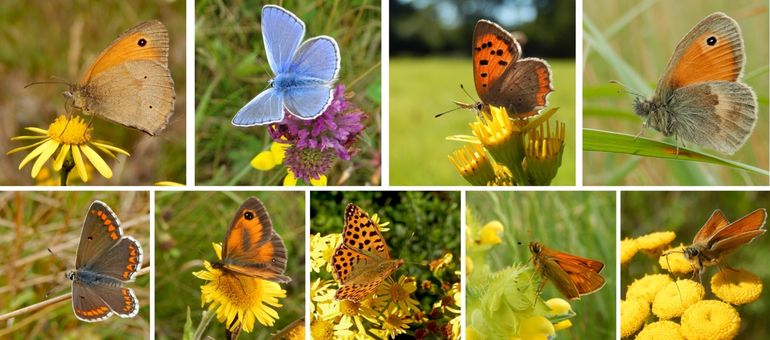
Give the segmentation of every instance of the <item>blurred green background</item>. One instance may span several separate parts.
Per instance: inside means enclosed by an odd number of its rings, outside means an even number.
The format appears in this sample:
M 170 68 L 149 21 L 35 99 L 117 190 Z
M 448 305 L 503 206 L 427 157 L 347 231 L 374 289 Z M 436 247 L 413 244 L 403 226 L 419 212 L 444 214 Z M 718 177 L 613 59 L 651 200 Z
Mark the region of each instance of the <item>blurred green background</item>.
M 707 192 L 654 191 L 646 192 L 631 191 L 621 193 L 621 239 L 628 237 L 638 237 L 649 233 L 663 231 L 674 231 L 678 235 L 672 245 L 677 247 L 680 243 L 690 245 L 695 235 L 716 209 L 721 209 L 728 221 L 734 221 L 759 208 L 770 209 L 770 192 L 719 191 Z M 726 257 L 726 264 L 735 268 L 743 268 L 757 275 L 766 283 L 770 280 L 770 267 L 760 261 L 770 258 L 770 237 L 764 235 L 757 238 L 751 243 L 740 248 Z M 767 339 L 770 335 L 767 326 L 767 316 L 770 311 L 770 302 L 765 292 L 764 297 L 755 302 L 739 308 L 741 327 L 738 338 L 743 339 Z M 646 274 L 664 273 L 656 260 L 638 253 L 631 261 L 621 267 L 621 296 L 625 296 L 627 285 Z M 718 272 L 717 267 L 708 267 L 703 278 L 705 282 Z M 713 299 L 715 295 L 707 288 L 706 298 Z
M 0 256 L 4 259 L 0 268 L 0 315 L 71 292 L 71 282 L 65 278 L 65 272 L 75 270 L 76 253 L 86 212 L 93 200 L 99 200 L 107 204 L 119 218 L 124 235 L 131 236 L 138 240 L 143 250 L 143 269 L 149 266 L 153 256 L 150 245 L 149 196 L 146 192 L 0 192 Z M 128 284 L 139 300 L 139 314 L 133 318 L 121 318 L 114 315 L 102 322 L 89 323 L 78 320 L 73 313 L 71 298 L 2 322 L 0 326 L 0 338 L 5 339 L 150 339 L 150 274 L 136 276 L 136 281 Z M 49 247 L 54 255 L 48 252 Z
M 745 43 L 746 61 L 742 81 L 754 89 L 759 102 L 758 117 L 753 133 L 745 145 L 734 156 L 724 155 L 712 150 L 707 152 L 768 170 L 768 69 L 768 39 L 768 4 L 750 0 L 698 0 L 658 1 L 650 0 L 634 2 L 607 0 L 585 1 L 584 12 L 584 46 L 583 111 L 584 127 L 635 135 L 642 130 L 642 120 L 633 113 L 632 106 L 633 96 L 621 92 L 622 87 L 607 82 L 615 79 L 629 86 L 629 90 L 647 96 L 651 95 L 677 44 L 694 25 L 711 13 L 721 11 L 735 19 L 741 27 Z M 583 156 L 585 185 L 768 185 L 767 177 L 720 166 L 672 160 L 665 160 L 587 151 Z M 643 136 L 658 140 L 663 139 L 662 133 L 647 128 Z M 598 32 L 595 38 L 591 33 L 594 28 Z
M 371 216 L 378 213 L 381 223 L 390 222 L 384 235 L 392 258 L 404 259 L 405 264 L 390 277 L 397 278 L 404 274 L 415 277 L 417 284 L 417 291 L 411 296 L 419 302 L 420 310 L 428 315 L 432 309 L 432 305 L 444 297 L 441 288 L 442 284 L 431 272 L 428 266 L 429 262 L 440 258 L 446 253 L 452 253 L 452 263 L 448 268 L 450 272 L 460 270 L 460 192 L 386 191 L 330 192 L 315 191 L 311 193 L 311 235 L 318 233 L 325 235 L 333 233 L 341 233 L 344 225 L 344 211 L 348 203 L 356 204 Z M 427 290 L 420 286 L 426 280 L 432 283 L 432 288 Z M 332 275 L 323 271 L 320 278 L 333 280 Z M 311 280 L 318 278 L 320 274 L 311 272 Z M 414 327 L 407 331 L 409 335 L 414 335 Z M 447 287 L 454 282 L 446 282 Z
M 267 208 L 275 230 L 284 240 L 288 254 L 286 275 L 292 278 L 292 282 L 280 285 L 287 291 L 287 298 L 279 300 L 283 307 L 276 309 L 280 317 L 272 328 L 267 328 L 256 322 L 253 333 L 242 333 L 240 338 L 267 338 L 299 318 L 304 317 L 305 267 L 305 203 L 304 192 L 157 192 L 156 197 L 156 248 L 159 255 L 155 280 L 156 312 L 155 335 L 157 339 L 182 339 L 188 307 L 191 312 L 193 332 L 201 319 L 201 286 L 207 282 L 194 276 L 191 272 L 203 270 L 203 260 L 213 261 L 218 260 L 211 244 L 223 242 L 230 223 L 243 202 L 250 196 L 258 197 Z M 204 334 L 216 338 L 225 338 L 224 326 L 214 318 Z
M 459 110 L 438 118 L 433 116 L 457 106 L 452 101 L 473 102 L 478 101 L 473 80 L 471 52 L 473 30 L 478 19 L 491 20 L 516 33 L 523 50 L 523 57 L 537 57 L 545 59 L 551 66 L 554 91 L 548 97 L 548 107 L 560 107 L 554 118 L 566 123 L 567 134 L 562 165 L 551 185 L 575 185 L 575 41 L 574 1 L 552 0 L 523 1 L 517 0 L 455 1 L 428 0 L 424 1 L 390 0 L 390 147 L 390 184 L 395 185 L 468 185 L 447 158 L 452 152 L 461 148 L 463 143 L 444 140 L 448 135 L 472 135 L 468 124 L 475 120 L 475 114 L 467 110 Z M 474 99 L 469 98 L 460 88 L 461 84 Z
M 328 185 L 377 185 L 380 181 L 380 129 L 381 45 L 380 2 L 375 0 L 329 1 L 290 0 L 284 1 L 234 1 L 211 0 L 196 2 L 196 89 L 196 183 L 208 185 L 280 185 L 287 171 L 280 168 L 265 172 L 252 168 L 249 163 L 258 152 L 268 149 L 271 142 L 266 127 L 239 128 L 231 125 L 231 119 L 239 109 L 267 87 L 267 82 L 273 75 L 267 62 L 261 32 L 260 14 L 264 3 L 278 4 L 298 16 L 306 25 L 305 39 L 321 35 L 332 36 L 339 45 L 342 60 L 338 83 L 345 85 L 348 93 L 355 93 L 349 100 L 370 117 L 363 122 L 365 129 L 355 147 L 358 151 L 347 161 L 336 162 L 328 175 Z
M 170 41 L 169 66 L 176 90 L 175 112 L 165 130 L 155 137 L 151 137 L 140 131 L 112 123 L 102 119 L 93 119 L 93 138 L 107 141 L 129 152 L 132 157 L 118 156 L 117 160 L 104 156 L 114 173 L 113 178 L 108 180 L 93 172 L 93 179 L 87 183 L 95 185 L 150 185 L 159 181 L 185 182 L 186 49 L 185 28 L 185 1 L 97 1 L 79 0 L 73 1 L 10 0 L 0 2 L 0 20 L 4 26 L 0 34 L 0 59 L 0 111 L 4 112 L 0 117 L 0 150 L 4 153 L 16 147 L 32 144 L 28 142 L 9 141 L 12 136 L 31 135 L 23 127 L 36 127 L 46 129 L 58 115 L 65 114 L 65 99 L 61 93 L 68 88 L 57 84 L 23 87 L 32 82 L 50 81 L 53 76 L 74 83 L 79 81 L 82 74 L 96 57 L 118 36 L 141 22 L 153 19 L 161 20 L 168 28 Z M 18 165 L 29 151 L 6 156 L 0 162 L 0 185 L 32 185 L 37 182 L 30 177 L 30 164 L 19 172 Z
M 522 264 L 532 260 L 527 244 L 532 241 L 540 241 L 548 248 L 600 261 L 606 264 L 601 274 L 606 280 L 606 285 L 599 291 L 569 303 L 577 315 L 572 320 L 572 327 L 557 333 L 559 338 L 590 339 L 610 339 L 615 337 L 615 299 L 616 275 L 615 228 L 616 222 L 615 191 L 585 192 L 581 191 L 569 192 L 550 191 L 546 192 L 470 192 L 466 194 L 466 203 L 472 217 L 479 227 L 493 220 L 498 220 L 503 224 L 502 243 L 489 250 L 488 259 L 491 270 L 496 271 L 516 263 Z M 545 286 L 542 297 L 561 296 L 549 281 Z M 466 316 L 474 311 L 468 309 Z

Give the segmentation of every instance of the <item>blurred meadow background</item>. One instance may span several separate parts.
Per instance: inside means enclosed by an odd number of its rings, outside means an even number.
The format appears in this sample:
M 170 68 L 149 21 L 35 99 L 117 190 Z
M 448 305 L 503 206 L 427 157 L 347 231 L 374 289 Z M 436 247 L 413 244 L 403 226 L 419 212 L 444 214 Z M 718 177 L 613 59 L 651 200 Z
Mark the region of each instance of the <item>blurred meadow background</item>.
M 109 205 L 121 222 L 123 233 L 138 240 L 143 250 L 142 272 L 150 265 L 153 256 L 150 245 L 149 196 L 147 192 L 133 192 L 0 192 L 0 255 L 4 259 L 0 268 L 0 315 L 69 293 L 71 289 L 71 281 L 65 278 L 65 272 L 75 270 L 76 254 L 84 220 L 89 207 L 94 200 L 99 200 Z M 122 318 L 114 315 L 102 322 L 91 323 L 80 321 L 74 314 L 70 298 L 18 316 L 13 319 L 0 322 L 0 338 L 5 339 L 150 339 L 150 276 L 149 272 L 136 275 L 136 281 L 127 284 L 139 299 L 140 311 L 134 318 Z
M 252 333 L 241 332 L 241 338 L 265 339 L 304 316 L 305 268 L 305 217 L 304 192 L 226 192 L 157 192 L 156 197 L 156 248 L 159 255 L 155 280 L 156 312 L 155 335 L 156 339 L 179 339 L 183 337 L 188 310 L 192 321 L 191 327 L 194 332 L 201 319 L 201 287 L 206 281 L 197 278 L 191 273 L 203 270 L 203 260 L 214 261 L 218 260 L 211 243 L 222 243 L 232 220 L 241 205 L 248 197 L 253 196 L 261 200 L 267 209 L 275 230 L 284 240 L 288 256 L 285 274 L 293 279 L 290 283 L 281 285 L 288 297 L 279 300 L 283 307 L 275 308 L 279 316 L 274 326 L 268 329 L 256 322 Z M 225 327 L 214 318 L 203 335 L 215 338 L 225 338 Z
M 607 82 L 614 79 L 629 87 L 629 91 L 648 96 L 652 94 L 677 44 L 694 25 L 713 12 L 721 11 L 736 20 L 740 26 L 745 43 L 746 63 L 741 81 L 754 89 L 758 100 L 758 119 L 753 132 L 745 145 L 734 155 L 724 155 L 712 150 L 703 150 L 708 153 L 763 169 L 768 169 L 769 122 L 768 117 L 768 61 L 770 57 L 768 47 L 768 2 L 748 0 L 696 0 L 662 1 L 649 0 L 634 2 L 606 0 L 593 0 L 584 2 L 584 47 L 583 110 L 584 128 L 603 130 L 636 136 L 642 129 L 643 120 L 633 113 L 632 104 L 634 96 L 622 92 L 622 87 Z M 768 177 L 722 166 L 676 160 L 667 160 L 610 153 L 586 152 L 583 159 L 585 185 L 768 185 Z M 674 138 L 667 138 L 653 129 L 646 129 L 643 137 L 674 142 Z M 699 148 L 689 142 L 686 147 Z
M 333 1 L 288 0 L 284 1 L 241 1 L 204 0 L 196 2 L 196 89 L 196 183 L 206 185 L 280 185 L 287 172 L 281 167 L 266 171 L 258 171 L 249 164 L 260 151 L 269 150 L 272 141 L 265 126 L 241 128 L 232 125 L 231 120 L 239 109 L 268 87 L 267 83 L 273 76 L 267 61 L 261 31 L 261 11 L 264 4 L 276 4 L 292 12 L 305 22 L 306 30 L 304 39 L 326 34 L 337 41 L 341 55 L 341 68 L 337 84 L 345 85 L 349 100 L 369 117 L 363 121 L 365 128 L 350 161 L 337 161 L 327 175 L 329 185 L 378 185 L 380 181 L 381 23 L 380 1 L 371 0 Z
M 346 206 L 350 203 L 356 204 L 370 216 L 377 214 L 381 224 L 389 221 L 388 230 L 383 234 L 392 259 L 401 258 L 405 264 L 390 276 L 396 281 L 403 276 L 413 277 L 417 285 L 417 290 L 411 295 L 417 301 L 418 308 L 423 314 L 422 318 L 413 315 L 406 330 L 405 338 L 414 337 L 417 331 L 424 335 L 436 336 L 436 329 L 426 330 L 426 323 L 433 324 L 438 328 L 445 326 L 445 317 L 451 317 L 451 313 L 442 314 L 435 304 L 441 301 L 447 301 L 447 306 L 454 307 L 461 303 L 452 299 L 449 290 L 453 284 L 459 284 L 460 262 L 460 192 L 386 191 L 330 192 L 314 191 L 311 194 L 311 218 L 310 231 L 311 235 L 319 234 L 323 236 L 342 233 L 344 225 L 344 214 Z M 429 263 L 441 258 L 449 254 L 443 270 L 430 271 Z M 311 272 L 311 279 L 335 280 L 331 274 L 322 269 L 321 273 Z
M 691 191 L 686 192 L 674 191 L 627 191 L 621 193 L 621 239 L 638 237 L 655 232 L 672 231 L 676 233 L 676 238 L 671 244 L 676 247 L 680 244 L 691 245 L 694 237 L 715 210 L 720 208 L 729 221 L 734 221 L 760 208 L 770 209 L 770 192 L 720 191 L 705 192 Z M 770 278 L 770 267 L 761 262 L 770 257 L 770 236 L 762 235 L 728 255 L 725 263 L 730 267 L 748 270 L 761 278 L 766 288 Z M 737 308 L 740 314 L 741 327 L 737 337 L 741 339 L 767 339 L 770 335 L 770 331 L 767 327 L 767 316 L 770 311 L 770 302 L 765 291 L 758 301 Z M 640 253 L 621 267 L 621 297 L 625 296 L 628 284 L 648 274 L 668 273 L 659 266 L 657 256 L 653 258 Z M 706 289 L 705 299 L 716 299 L 709 288 L 711 277 L 720 271 L 715 265 L 706 269 L 703 278 Z M 690 279 L 690 274 L 683 277 Z M 693 279 L 698 281 L 697 274 Z
M 514 264 L 531 263 L 532 257 L 527 245 L 530 241 L 540 241 L 548 248 L 603 262 L 605 266 L 600 275 L 606 279 L 606 285 L 598 291 L 569 303 L 576 314 L 572 319 L 572 326 L 557 333 L 559 338 L 582 339 L 615 339 L 615 257 L 615 227 L 616 223 L 615 192 L 559 192 L 555 191 L 523 192 L 469 192 L 466 197 L 468 225 L 478 228 L 493 220 L 501 222 L 504 229 L 501 234 L 502 243 L 491 247 L 482 261 L 474 261 L 472 265 L 477 270 L 486 265 L 492 271 L 498 271 Z M 471 293 L 466 298 L 466 314 L 470 323 L 475 309 L 480 307 Z M 547 282 L 541 295 L 545 300 L 554 297 L 562 297 L 551 282 Z M 474 288 L 469 282 L 468 292 Z M 467 235 L 472 240 L 478 235 Z
M 390 185 L 468 185 L 449 160 L 448 155 L 462 147 L 464 143 L 445 140 L 448 135 L 473 135 L 468 124 L 475 120 L 475 112 L 461 109 L 434 119 L 436 114 L 455 108 L 453 101 L 470 102 L 478 101 L 473 78 L 471 55 L 473 32 L 476 22 L 481 19 L 488 19 L 526 39 L 519 39 L 523 52 L 522 58 L 538 57 L 546 60 L 551 66 L 554 91 L 548 97 L 548 108 L 560 107 L 553 119 L 566 123 L 565 149 L 561 167 L 551 185 L 575 185 L 575 179 L 575 20 L 575 2 L 570 0 L 485 0 L 481 1 L 403 0 L 390 0 L 390 127 Z M 461 84 L 469 92 L 471 99 L 460 89 Z
M 5 112 L 0 117 L 0 149 L 3 153 L 20 146 L 32 144 L 28 141 L 11 141 L 10 137 L 31 134 L 25 127 L 47 128 L 57 116 L 65 114 L 65 98 L 61 95 L 68 87 L 58 84 L 44 84 L 23 88 L 32 82 L 63 80 L 76 83 L 90 64 L 118 36 L 141 22 L 154 19 L 162 21 L 170 33 L 169 65 L 176 93 L 175 111 L 166 129 L 156 136 L 152 137 L 140 131 L 97 118 L 92 119 L 93 139 L 106 141 L 131 153 L 130 157 L 119 155 L 116 160 L 104 157 L 114 172 L 112 179 L 106 179 L 91 169 L 89 185 L 149 185 L 161 181 L 185 182 L 185 145 L 186 83 L 185 1 L 78 1 L 10 0 L 0 2 L 0 19 L 4 24 L 0 39 L 0 71 L 0 111 Z M 58 173 L 52 178 L 52 160 L 35 179 L 30 176 L 31 163 L 21 170 L 17 167 L 29 151 L 25 151 L 2 157 L 0 164 L 0 185 L 58 185 Z

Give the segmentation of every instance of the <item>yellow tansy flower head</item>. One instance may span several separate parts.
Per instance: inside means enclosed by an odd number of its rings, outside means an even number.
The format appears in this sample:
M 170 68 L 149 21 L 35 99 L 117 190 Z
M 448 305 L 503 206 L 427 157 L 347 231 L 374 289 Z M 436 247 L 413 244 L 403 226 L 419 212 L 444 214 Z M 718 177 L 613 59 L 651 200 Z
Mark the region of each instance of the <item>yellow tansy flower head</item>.
M 685 246 L 680 243 L 680 246 L 667 250 L 659 257 L 658 262 L 662 269 L 666 270 L 674 274 L 684 274 L 692 272 L 695 268 L 695 267 L 692 261 L 687 259 L 684 255 Z
M 733 307 L 726 303 L 714 300 L 703 300 L 689 307 L 684 313 L 681 318 L 681 331 L 691 340 L 712 340 L 733 339 L 739 331 L 741 319 L 738 313 Z
M 636 239 L 637 246 L 639 250 L 644 251 L 650 253 L 655 253 L 659 252 L 664 249 L 676 238 L 676 234 L 673 232 L 668 231 L 664 232 L 656 232 L 642 236 Z
M 642 300 L 648 303 L 652 303 L 657 293 L 662 289 L 672 282 L 672 280 L 668 275 L 662 274 L 656 274 L 652 275 L 646 275 L 642 278 L 636 280 L 629 285 L 626 295 L 626 300 Z
M 666 320 L 651 323 L 645 326 L 635 339 L 638 340 L 657 340 L 661 339 L 672 340 L 684 340 L 685 338 L 682 334 L 680 325 L 674 322 Z
M 705 294 L 705 290 L 701 284 L 692 280 L 687 279 L 672 282 L 667 285 L 657 293 L 654 299 L 652 307 L 652 312 L 661 319 L 666 320 L 681 316 L 686 308 L 697 302 L 702 300 Z
M 711 278 L 711 288 L 714 294 L 719 298 L 724 301 L 734 305 L 741 305 L 751 303 L 757 300 L 761 295 L 763 288 L 762 282 L 758 276 L 742 269 L 736 270 L 727 268 L 720 271 Z
M 624 264 L 631 260 L 636 253 L 637 253 L 639 249 L 636 240 L 627 238 L 622 240 L 620 244 L 620 256 L 621 264 Z
M 621 337 L 626 337 L 631 335 L 639 329 L 649 316 L 650 311 L 649 303 L 643 300 L 631 299 L 633 300 L 621 300 Z

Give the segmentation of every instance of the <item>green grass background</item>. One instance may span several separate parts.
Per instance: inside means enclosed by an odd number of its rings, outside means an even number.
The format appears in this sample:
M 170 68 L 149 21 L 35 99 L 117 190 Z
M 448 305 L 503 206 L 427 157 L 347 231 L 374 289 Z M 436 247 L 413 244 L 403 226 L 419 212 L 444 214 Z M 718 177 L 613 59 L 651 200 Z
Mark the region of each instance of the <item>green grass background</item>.
M 590 339 L 609 339 L 615 337 L 615 272 L 616 255 L 615 250 L 615 192 L 560 192 L 556 191 L 540 192 L 478 192 L 468 191 L 466 203 L 474 221 L 481 226 L 493 220 L 499 220 L 504 227 L 501 244 L 495 246 L 489 251 L 488 258 L 491 269 L 496 271 L 516 263 L 521 264 L 532 260 L 527 244 L 532 241 L 540 241 L 547 247 L 564 252 L 601 261 L 606 265 L 601 273 L 607 283 L 601 290 L 570 303 L 576 315 L 572 320 L 572 327 L 557 333 L 559 338 Z M 542 297 L 559 297 L 559 293 L 549 281 L 545 286 Z M 466 309 L 466 316 L 474 312 Z M 466 305 L 474 303 L 470 300 Z
M 121 34 L 144 20 L 158 19 L 166 25 L 170 38 L 169 66 L 176 90 L 175 112 L 166 130 L 153 138 L 140 131 L 112 123 L 102 119 L 93 119 L 93 138 L 107 141 L 129 152 L 131 157 L 114 160 L 105 155 L 105 160 L 113 168 L 113 179 L 105 179 L 94 170 L 90 185 L 150 185 L 159 181 L 185 182 L 186 48 L 185 27 L 185 1 L 166 2 L 148 1 L 53 1 L 37 0 L 31 1 L 9 0 L 0 2 L 0 20 L 3 24 L 0 37 L 0 77 L 0 127 L 0 185 L 35 185 L 35 180 L 30 176 L 31 164 L 19 171 L 18 166 L 29 150 L 5 157 L 5 152 L 19 146 L 33 144 L 29 142 L 9 141 L 12 136 L 32 134 L 23 127 L 36 127 L 47 129 L 55 117 L 65 113 L 65 99 L 61 93 L 68 88 L 56 84 L 31 86 L 25 89 L 25 85 L 38 81 L 50 81 L 53 76 L 75 83 L 97 55 Z
M 734 156 L 724 155 L 712 150 L 705 151 L 768 170 L 768 69 L 768 40 L 768 5 L 753 0 L 704 0 L 659 1 L 649 0 L 636 2 L 605 0 L 586 1 L 584 8 L 584 33 L 590 21 L 595 25 L 616 55 L 605 59 L 587 40 L 583 44 L 584 68 L 583 109 L 584 127 L 636 135 L 642 128 L 642 120 L 632 112 L 633 96 L 619 93 L 622 88 L 607 81 L 617 80 L 646 96 L 651 95 L 678 42 L 692 27 L 709 14 L 720 10 L 739 22 L 745 42 L 746 62 L 743 81 L 755 90 L 759 102 L 758 119 L 753 133 L 745 145 Z M 586 152 L 583 159 L 585 185 L 768 185 L 767 177 L 720 166 L 595 152 Z M 647 129 L 644 136 L 661 140 L 663 135 L 652 129 Z M 629 68 L 614 66 L 625 63 Z
M 665 192 L 660 191 L 642 192 L 632 191 L 621 193 L 621 238 L 642 236 L 649 233 L 661 231 L 675 231 L 678 238 L 671 244 L 677 247 L 680 243 L 690 245 L 694 236 L 717 208 L 721 209 L 727 219 L 734 221 L 759 208 L 770 209 L 770 192 L 719 191 L 715 192 L 681 192 L 677 191 Z M 757 238 L 751 243 L 740 248 L 726 257 L 726 264 L 732 267 L 745 269 L 759 276 L 767 287 L 770 277 L 770 267 L 763 263 L 770 255 L 770 237 L 764 235 Z M 741 329 L 737 336 L 741 339 L 767 339 L 770 335 L 767 326 L 767 316 L 770 311 L 770 302 L 765 291 L 762 297 L 756 302 L 737 308 L 741 318 Z M 621 268 L 621 296 L 625 296 L 627 285 L 646 274 L 663 273 L 657 261 L 640 253 Z M 711 277 L 719 271 L 716 267 L 708 267 L 703 277 L 704 281 L 710 282 Z M 715 299 L 708 286 L 705 299 Z
M 454 58 L 412 58 L 400 57 L 390 59 L 390 185 L 468 185 L 446 156 L 462 147 L 464 143 L 445 140 L 448 135 L 473 135 L 468 124 L 475 120 L 475 113 L 467 110 L 459 110 L 434 119 L 435 114 L 457 107 L 452 101 L 475 102 L 460 89 L 461 83 L 473 97 L 477 98 L 472 76 L 472 63 L 470 59 Z M 548 97 L 548 107 L 560 107 L 554 118 L 566 123 L 566 145 L 562 165 L 551 185 L 575 185 L 575 66 L 573 60 L 547 60 L 551 66 L 554 91 Z
M 209 0 L 196 2 L 196 90 L 196 183 L 207 185 L 280 185 L 287 172 L 281 168 L 266 172 L 254 170 L 249 163 L 256 154 L 269 148 L 271 140 L 265 127 L 239 128 L 231 125 L 231 119 L 239 109 L 267 87 L 267 81 L 273 77 L 266 59 L 261 32 L 260 12 L 264 3 L 278 4 L 297 15 L 306 25 L 305 39 L 320 35 L 329 35 L 338 42 L 341 54 L 341 69 L 337 84 L 345 84 L 347 92 L 355 94 L 350 101 L 369 116 L 363 122 L 365 129 L 355 146 L 359 150 L 350 161 L 337 162 L 330 171 L 328 184 L 349 185 L 364 185 L 379 184 L 380 136 L 381 37 L 380 2 L 372 0 L 328 1 L 289 0 L 285 1 L 234 1 Z
M 201 320 L 201 295 L 200 288 L 206 281 L 194 277 L 192 272 L 203 270 L 203 260 L 213 261 L 218 260 L 211 244 L 223 242 L 230 223 L 241 204 L 250 196 L 258 197 L 267 208 L 275 230 L 284 240 L 288 253 L 286 275 L 292 278 L 292 282 L 280 285 L 287 291 L 287 298 L 279 300 L 283 307 L 275 308 L 280 317 L 272 328 L 266 328 L 257 322 L 252 333 L 242 333 L 241 338 L 267 338 L 304 315 L 304 289 L 305 258 L 304 245 L 305 205 L 303 192 L 159 192 L 156 196 L 156 248 L 160 257 L 156 262 L 157 268 L 155 281 L 156 305 L 155 339 L 181 339 L 188 307 L 191 311 L 193 332 Z M 213 319 L 204 334 L 216 338 L 225 338 L 224 325 Z
M 0 315 L 71 292 L 71 282 L 65 278 L 65 272 L 74 270 L 76 253 L 86 212 L 93 200 L 100 200 L 110 206 L 120 220 L 123 233 L 138 240 L 143 250 L 143 268 L 149 266 L 153 256 L 150 245 L 149 217 L 149 197 L 147 192 L 0 192 L 0 256 L 4 259 L 0 268 Z M 78 320 L 74 315 L 70 298 L 36 311 L 20 315 L 11 321 L 4 321 L 0 327 L 0 339 L 99 339 L 113 338 L 130 339 L 150 339 L 150 274 L 137 276 L 136 281 L 126 285 L 136 293 L 140 308 L 138 315 L 133 318 L 121 318 L 114 315 L 103 322 L 89 323 Z M 46 248 L 51 249 L 55 255 L 50 254 Z

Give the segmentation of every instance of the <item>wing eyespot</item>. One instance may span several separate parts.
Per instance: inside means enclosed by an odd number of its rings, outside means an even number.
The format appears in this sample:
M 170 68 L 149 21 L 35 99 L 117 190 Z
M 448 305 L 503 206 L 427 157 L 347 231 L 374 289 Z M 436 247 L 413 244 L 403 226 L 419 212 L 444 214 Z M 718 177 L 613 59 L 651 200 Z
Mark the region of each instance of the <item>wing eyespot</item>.
M 243 215 L 246 220 L 253 220 L 255 218 L 255 214 L 254 213 L 250 211 L 245 211 Z
M 138 46 L 143 47 L 147 45 L 147 40 L 143 38 L 140 38 L 137 43 Z
M 707 45 L 712 46 L 716 45 L 717 41 L 717 38 L 714 36 L 710 36 L 706 41 Z

